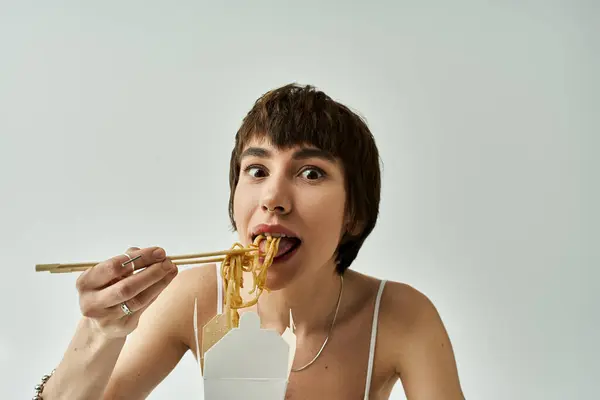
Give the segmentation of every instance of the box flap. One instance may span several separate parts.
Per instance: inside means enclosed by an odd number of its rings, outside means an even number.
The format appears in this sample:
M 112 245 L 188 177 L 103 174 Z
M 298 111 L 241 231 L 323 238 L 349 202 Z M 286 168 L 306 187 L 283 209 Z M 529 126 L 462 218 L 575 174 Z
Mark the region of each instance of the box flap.
M 290 352 L 289 345 L 276 331 L 272 330 L 261 329 L 259 316 L 253 312 L 249 311 L 241 314 L 239 327 L 231 330 L 218 342 L 205 353 L 204 366 L 204 379 L 218 378 L 238 379 L 243 378 L 263 380 L 282 380 L 287 381 L 288 375 L 288 361 Z

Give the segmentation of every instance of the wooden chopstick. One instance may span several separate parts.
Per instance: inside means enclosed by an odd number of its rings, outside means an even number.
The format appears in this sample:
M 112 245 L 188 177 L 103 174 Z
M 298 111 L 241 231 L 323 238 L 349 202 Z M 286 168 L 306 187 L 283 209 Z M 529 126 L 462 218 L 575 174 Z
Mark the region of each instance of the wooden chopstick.
M 169 256 L 168 258 L 172 260 L 177 260 L 195 258 L 200 258 L 217 256 L 224 255 L 234 255 L 243 254 L 249 252 L 257 251 L 257 248 L 243 248 L 241 249 L 233 249 L 221 251 L 205 253 L 201 253 L 182 255 Z
M 207 263 L 222 262 L 226 257 L 214 257 L 216 256 L 237 255 L 257 251 L 257 248 L 244 248 L 240 249 L 233 249 L 221 251 L 205 253 L 198 253 L 170 256 L 166 258 L 171 259 L 176 266 L 184 265 L 203 264 Z M 75 272 L 82 272 L 100 263 L 101 262 L 79 262 L 77 263 L 63 263 L 41 264 L 36 264 L 35 268 L 36 272 L 64 273 Z

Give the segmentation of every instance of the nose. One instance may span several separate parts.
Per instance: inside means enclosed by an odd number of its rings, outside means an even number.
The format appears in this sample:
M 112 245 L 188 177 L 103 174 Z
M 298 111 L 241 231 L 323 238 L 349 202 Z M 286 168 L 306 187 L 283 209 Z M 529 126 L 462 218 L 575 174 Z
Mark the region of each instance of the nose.
M 261 207 L 263 211 L 272 214 L 285 215 L 290 213 L 292 209 L 292 202 L 290 193 L 283 178 L 272 176 L 268 184 L 265 185 L 261 201 Z

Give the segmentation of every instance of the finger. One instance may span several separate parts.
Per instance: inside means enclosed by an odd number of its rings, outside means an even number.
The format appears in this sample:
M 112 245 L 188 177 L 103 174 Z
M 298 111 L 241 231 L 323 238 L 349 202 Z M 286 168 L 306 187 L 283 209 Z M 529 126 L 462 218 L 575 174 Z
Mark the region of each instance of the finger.
M 111 320 L 124 316 L 121 306 L 122 302 L 117 305 L 106 305 L 106 297 L 106 289 L 101 291 L 90 291 L 82 293 L 80 297 L 80 306 L 82 314 L 87 317 L 96 319 L 100 321 Z M 146 289 L 132 299 L 126 301 L 128 307 L 131 302 L 130 310 L 139 310 L 146 301 L 145 293 L 156 292 L 160 293 L 161 284 L 163 289 L 169 284 L 178 273 L 177 268 L 171 272 L 166 274 L 163 278 Z M 116 309 L 120 312 L 115 312 Z M 151 294 L 147 296 L 153 296 Z
M 149 287 L 138 295 L 124 302 L 133 313 L 140 313 L 153 303 L 156 299 L 177 275 L 178 271 L 175 269 L 174 271 L 168 274 L 162 279 Z M 127 316 L 126 315 L 121 307 L 121 303 L 103 310 L 104 318 L 114 320 L 120 318 Z
M 133 262 L 123 266 L 124 263 L 130 260 L 127 256 L 123 254 L 111 258 L 94 266 L 84 274 L 77 280 L 77 288 L 80 292 L 102 288 L 113 281 L 131 274 L 134 268 L 138 270 L 154 264 L 165 259 L 165 254 L 164 249 L 157 247 L 150 247 L 139 250 L 133 250 L 127 251 L 131 258 L 142 256 Z
M 129 300 L 136 296 L 165 277 L 168 273 L 172 273 L 177 268 L 170 260 L 166 259 L 163 261 L 155 264 L 133 275 L 129 276 L 114 284 L 102 290 L 95 292 L 98 298 L 98 302 L 106 307 L 113 306 Z
M 130 269 L 130 273 L 133 274 L 136 270 L 140 268 L 141 261 L 140 260 L 144 259 L 142 254 L 142 258 L 136 259 L 135 258 L 139 255 L 141 254 L 141 249 L 137 247 L 130 247 L 126 250 L 124 255 L 129 255 L 131 258 L 131 260 L 126 260 L 125 263 L 128 263 L 123 267 L 126 269 Z M 127 268 L 130 267 L 132 268 Z
M 133 261 L 131 261 L 128 265 L 127 263 L 124 267 L 127 271 L 122 275 L 118 277 L 114 278 L 107 284 L 102 287 L 103 288 L 111 285 L 132 274 L 138 269 L 136 265 L 136 260 L 135 256 L 130 256 Z M 140 250 L 140 248 L 136 247 L 129 247 L 124 253 L 129 255 L 134 253 L 135 252 Z M 130 261 L 125 261 L 125 263 L 129 262 Z M 130 266 L 132 268 L 127 268 Z

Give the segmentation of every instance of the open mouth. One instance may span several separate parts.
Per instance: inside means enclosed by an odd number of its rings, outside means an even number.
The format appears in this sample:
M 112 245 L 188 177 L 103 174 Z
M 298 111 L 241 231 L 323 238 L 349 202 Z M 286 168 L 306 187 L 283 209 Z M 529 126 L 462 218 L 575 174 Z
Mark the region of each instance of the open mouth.
M 284 234 L 272 233 L 264 233 L 265 237 L 279 237 L 280 239 L 279 245 L 277 253 L 272 261 L 282 261 L 292 256 L 296 251 L 302 243 L 300 239 L 296 237 L 289 236 Z M 262 241 L 260 244 L 260 248 L 261 252 L 267 251 L 265 250 L 266 241 Z M 259 234 L 252 235 L 253 242 Z

